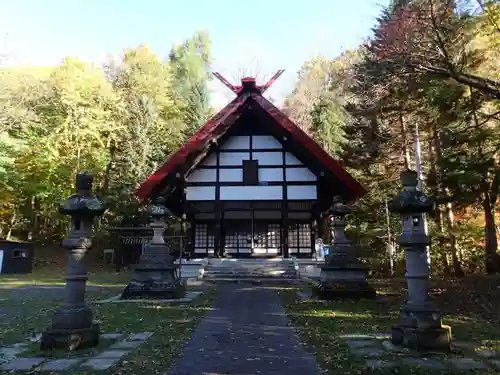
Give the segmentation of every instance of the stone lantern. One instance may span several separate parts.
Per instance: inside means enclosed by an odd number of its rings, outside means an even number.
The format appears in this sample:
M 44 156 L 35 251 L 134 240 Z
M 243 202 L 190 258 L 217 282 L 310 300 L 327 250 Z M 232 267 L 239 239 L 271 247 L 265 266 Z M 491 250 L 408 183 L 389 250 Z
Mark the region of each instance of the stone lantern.
M 320 299 L 350 298 L 354 299 L 365 298 L 374 298 L 376 294 L 375 290 L 371 288 L 366 279 L 367 267 L 359 262 L 358 257 L 359 250 L 345 235 L 345 229 L 346 223 L 345 216 L 352 212 L 351 208 L 342 203 L 342 197 L 336 196 L 333 204 L 327 212 L 332 239 L 328 254 L 325 259 L 325 263 L 321 269 L 320 278 L 320 282 L 315 290 Z
M 77 175 L 76 180 L 77 193 L 61 203 L 59 209 L 61 213 L 71 216 L 71 228 L 68 238 L 62 242 L 62 246 L 67 249 L 69 255 L 66 281 L 64 305 L 55 311 L 50 328 L 43 333 L 41 340 L 41 350 L 49 350 L 59 348 L 64 348 L 72 350 L 96 346 L 99 342 L 99 325 L 93 322 L 93 315 L 92 311 L 85 301 L 85 293 L 87 278 L 87 267 L 83 260 L 91 246 L 92 229 L 94 218 L 103 214 L 105 207 L 104 203 L 98 198 L 91 194 L 93 177 L 85 173 Z
M 406 302 L 400 309 L 399 325 L 392 329 L 392 343 L 419 350 L 434 349 L 442 349 L 449 350 L 451 343 L 451 328 L 442 325 L 440 312 L 429 299 L 429 265 L 427 259 L 426 247 L 430 245 L 430 238 L 427 234 L 424 225 L 425 214 L 433 210 L 434 206 L 434 199 L 417 190 L 418 175 L 416 171 L 406 170 L 401 175 L 401 182 L 403 186 L 403 191 L 393 199 L 390 205 L 390 211 L 401 214 L 402 224 L 402 233 L 398 241 L 405 251 L 407 289 L 408 293 Z
M 171 248 L 165 242 L 163 237 L 165 229 L 165 218 L 174 216 L 164 205 L 164 199 L 160 197 L 154 200 L 153 204 L 150 208 L 150 215 L 152 219 L 150 226 L 153 231 L 153 237 L 151 241 L 145 248 L 143 253 L 140 258 L 139 264 L 134 267 L 131 280 L 123 292 L 121 298 L 124 299 L 138 299 L 142 298 L 165 299 L 172 299 L 181 298 L 185 295 L 185 290 L 178 275 L 177 270 L 179 266 L 174 263 L 175 259 Z

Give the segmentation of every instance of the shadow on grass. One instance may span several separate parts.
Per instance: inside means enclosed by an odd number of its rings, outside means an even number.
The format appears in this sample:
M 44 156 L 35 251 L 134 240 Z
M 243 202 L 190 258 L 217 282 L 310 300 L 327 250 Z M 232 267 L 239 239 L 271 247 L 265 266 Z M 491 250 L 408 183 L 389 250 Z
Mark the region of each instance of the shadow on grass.
M 393 369 L 373 370 L 362 367 L 364 360 L 354 356 L 349 351 L 347 345 L 338 336 L 349 334 L 380 334 L 389 333 L 393 325 L 397 325 L 400 305 L 405 298 L 399 293 L 392 291 L 388 287 L 389 292 L 373 300 L 350 301 L 346 300 L 330 301 L 300 301 L 296 299 L 296 293 L 299 289 L 294 291 L 286 290 L 280 292 L 287 313 L 302 341 L 306 343 L 310 350 L 315 353 L 319 364 L 330 375 L 342 373 L 348 375 L 353 374 L 377 372 L 390 374 L 394 373 L 415 374 L 452 374 L 452 370 L 433 370 L 416 367 L 410 367 L 403 364 Z M 479 342 L 483 340 L 497 340 L 500 336 L 500 327 L 482 315 L 473 313 L 466 314 L 460 313 L 444 315 L 443 324 L 451 325 L 454 340 L 474 341 Z M 481 370 L 481 374 L 492 374 L 498 372 L 487 370 Z M 388 354 L 387 359 L 395 359 Z M 499 341 L 492 341 L 493 345 Z
M 124 304 L 107 304 L 91 305 L 96 319 L 100 324 L 101 332 L 111 333 L 115 332 L 122 333 L 154 332 L 153 336 L 144 344 L 136 350 L 122 363 L 108 372 L 99 373 L 142 374 L 163 373 L 180 352 L 185 342 L 191 337 L 191 333 L 213 304 L 217 291 L 213 288 L 205 291 L 204 295 L 185 305 L 171 306 L 159 309 L 152 303 Z M 9 319 L 1 319 L 0 328 L 0 344 L 10 344 L 24 341 L 34 333 L 42 333 L 49 325 L 55 309 L 60 305 L 62 297 L 55 300 L 41 296 L 14 301 L 11 307 Z M 109 291 L 94 291 L 87 294 L 87 298 L 89 302 L 111 296 Z M 41 354 L 32 345 L 30 355 Z M 74 372 L 63 372 L 58 375 L 74 374 Z M 0 307 L 0 317 L 2 312 Z

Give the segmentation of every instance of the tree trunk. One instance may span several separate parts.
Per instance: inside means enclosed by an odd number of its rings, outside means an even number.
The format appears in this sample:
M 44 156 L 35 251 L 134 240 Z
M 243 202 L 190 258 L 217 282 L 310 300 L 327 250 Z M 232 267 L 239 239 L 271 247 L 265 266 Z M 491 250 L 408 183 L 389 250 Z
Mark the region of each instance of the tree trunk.
M 497 251 L 498 247 L 498 242 L 496 233 L 495 214 L 495 207 L 497 198 L 498 188 L 500 177 L 500 173 L 495 173 L 493 177 L 488 170 L 480 187 L 482 191 L 482 205 L 484 213 L 485 225 L 485 270 L 487 274 L 493 274 L 497 273 L 499 268 Z M 471 103 L 474 125 L 479 127 L 479 122 L 477 116 L 477 107 L 475 99 L 475 94 L 471 86 Z M 481 156 L 482 154 L 482 144 L 478 151 Z
M 30 230 L 28 234 L 28 240 L 31 241 L 34 239 L 34 234 L 35 236 L 39 235 L 39 200 L 36 196 L 32 196 L 30 202 L 30 215 L 31 217 Z
M 114 144 L 114 142 L 111 142 L 109 146 L 109 158 L 107 166 L 105 171 L 103 184 L 102 191 L 102 195 L 103 197 L 107 197 L 109 193 L 110 177 L 113 166 L 115 160 L 115 156 L 116 148 Z
M 12 230 L 17 218 L 16 212 L 17 211 L 13 210 L 12 217 L 11 217 L 9 229 L 6 235 L 6 240 L 9 241 L 12 235 Z
M 450 253 L 451 251 L 453 269 L 455 277 L 461 277 L 465 276 L 465 275 L 462 269 L 458 255 L 460 252 L 456 236 L 453 230 L 454 224 L 454 215 L 452 203 L 448 202 L 446 205 L 446 216 L 447 220 L 448 234 L 450 241 Z
M 495 215 L 494 214 L 489 191 L 485 191 L 483 194 L 483 198 L 482 205 L 484 211 L 485 227 L 485 266 L 487 274 L 494 274 L 498 272 L 498 261 L 497 256 L 498 243 L 496 231 Z
M 429 163 L 430 161 L 429 186 L 434 196 L 440 196 L 440 186 L 439 181 L 441 174 L 441 168 L 439 165 L 441 158 L 441 148 L 439 134 L 437 128 L 437 123 L 434 121 L 431 125 L 431 138 L 429 141 Z M 443 214 L 442 205 L 436 210 L 434 212 L 433 219 L 435 223 L 438 234 L 438 241 L 440 258 L 445 274 L 450 275 L 450 265 L 448 259 L 446 248 L 446 241 L 445 239 Z

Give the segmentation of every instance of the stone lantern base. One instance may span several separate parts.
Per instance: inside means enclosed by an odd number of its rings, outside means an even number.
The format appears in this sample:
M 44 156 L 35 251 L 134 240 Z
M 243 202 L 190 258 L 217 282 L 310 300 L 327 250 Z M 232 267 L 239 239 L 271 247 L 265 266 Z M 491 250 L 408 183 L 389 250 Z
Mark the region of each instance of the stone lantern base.
M 328 265 L 322 266 L 320 277 L 320 281 L 315 290 L 315 294 L 318 298 L 326 300 L 339 299 L 343 298 L 348 299 L 371 299 L 376 297 L 376 292 L 368 283 L 366 279 L 366 269 L 362 264 L 340 266 L 340 265 Z
M 400 325 L 392 328 L 392 340 L 393 344 L 399 345 L 416 350 L 438 350 L 449 351 L 451 348 L 452 335 L 451 337 L 451 327 L 442 325 L 441 321 L 441 317 L 438 310 L 428 306 L 414 306 L 406 305 L 401 308 L 400 315 Z
M 125 289 L 122 294 L 121 299 L 175 299 L 184 297 L 185 291 L 177 272 L 180 265 L 174 264 L 174 259 L 170 253 L 168 247 L 164 244 L 158 244 L 150 243 L 145 250 L 144 254 L 141 256 L 139 264 L 134 267 L 131 280 Z
M 42 335 L 40 343 L 40 349 L 44 350 L 63 349 L 73 351 L 73 350 L 89 348 L 97 346 L 99 343 L 100 329 L 98 323 L 92 322 L 92 312 L 88 306 L 84 306 L 80 308 L 76 307 L 74 308 L 63 307 L 56 311 L 51 327 L 45 331 Z
M 172 299 L 176 299 L 184 297 L 185 293 L 185 289 L 181 282 L 177 276 L 177 270 L 178 266 L 174 265 L 170 266 L 161 265 L 157 266 L 139 264 L 133 269 L 132 278 L 122 294 L 121 299 Z
M 392 327 L 392 343 L 398 345 L 416 350 L 436 350 L 449 351 L 451 348 L 451 327 L 447 326 L 443 326 L 442 327 L 430 329 L 398 326 L 400 327 Z

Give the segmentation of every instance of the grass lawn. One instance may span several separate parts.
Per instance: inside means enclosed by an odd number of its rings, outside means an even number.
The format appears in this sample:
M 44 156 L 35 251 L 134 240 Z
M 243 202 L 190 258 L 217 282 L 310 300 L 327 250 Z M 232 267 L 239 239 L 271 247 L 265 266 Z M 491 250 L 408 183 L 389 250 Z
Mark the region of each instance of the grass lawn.
M 184 344 L 191 336 L 193 330 L 211 307 L 216 296 L 216 288 L 206 289 L 204 294 L 193 302 L 184 304 L 124 303 L 96 304 L 91 302 L 113 296 L 119 293 L 121 289 L 105 287 L 108 286 L 125 285 L 130 275 L 125 275 L 101 272 L 90 276 L 95 280 L 95 285 L 101 285 L 103 288 L 94 288 L 87 292 L 87 298 L 101 327 L 101 332 L 112 333 L 117 332 L 121 333 L 154 332 L 154 335 L 138 348 L 134 350 L 118 365 L 107 371 L 95 372 L 101 374 L 163 374 L 178 356 Z M 1 302 L 2 306 L 8 306 L 10 314 L 9 320 L 2 318 L 2 310 L 0 306 L 0 344 L 10 344 L 23 341 L 33 333 L 42 333 L 48 326 L 54 310 L 60 305 L 63 297 L 59 293 L 56 299 L 44 297 L 42 293 L 24 298 L 18 296 L 21 290 L 0 290 L 0 297 L 8 299 Z M 53 284 L 56 280 L 62 281 L 57 276 L 52 278 L 48 274 L 45 279 L 36 273 L 29 277 L 25 276 L 18 278 L 14 277 L 2 278 L 0 284 L 9 285 L 30 285 L 30 280 L 39 285 Z M 53 353 L 53 358 L 91 356 L 96 350 L 89 349 L 70 353 Z M 33 344 L 28 347 L 27 353 L 20 356 L 39 356 L 38 345 Z M 59 375 L 79 374 L 79 372 L 58 372 Z M 98 349 L 102 348 L 108 343 L 102 343 Z M 93 374 L 87 371 L 80 374 Z
M 363 360 L 349 353 L 348 347 L 338 335 L 351 334 L 365 334 L 390 332 L 391 327 L 397 322 L 399 305 L 404 302 L 403 280 L 392 282 L 384 281 L 372 282 L 381 294 L 376 301 L 362 301 L 358 302 L 346 301 L 301 301 L 296 299 L 296 293 L 299 289 L 284 289 L 280 293 L 288 314 L 301 340 L 316 356 L 319 365 L 328 375 L 338 374 L 349 375 L 365 373 L 408 374 L 452 374 L 458 371 L 444 370 L 433 370 L 403 365 L 390 369 L 371 370 L 361 366 Z M 438 282 L 433 285 L 432 295 L 444 313 L 443 323 L 452 326 L 453 340 L 474 341 L 488 340 L 483 344 L 494 349 L 500 349 L 500 325 L 497 313 L 498 309 L 491 305 L 491 300 L 500 305 L 500 291 L 496 290 L 493 296 L 490 292 L 497 287 L 488 289 L 485 285 L 489 282 L 482 282 L 482 288 L 470 290 L 473 285 L 463 280 L 459 282 L 447 281 Z M 498 374 L 498 370 L 476 370 L 475 374 Z M 398 358 L 389 356 L 385 359 L 393 360 Z M 311 289 L 308 284 L 300 289 Z

